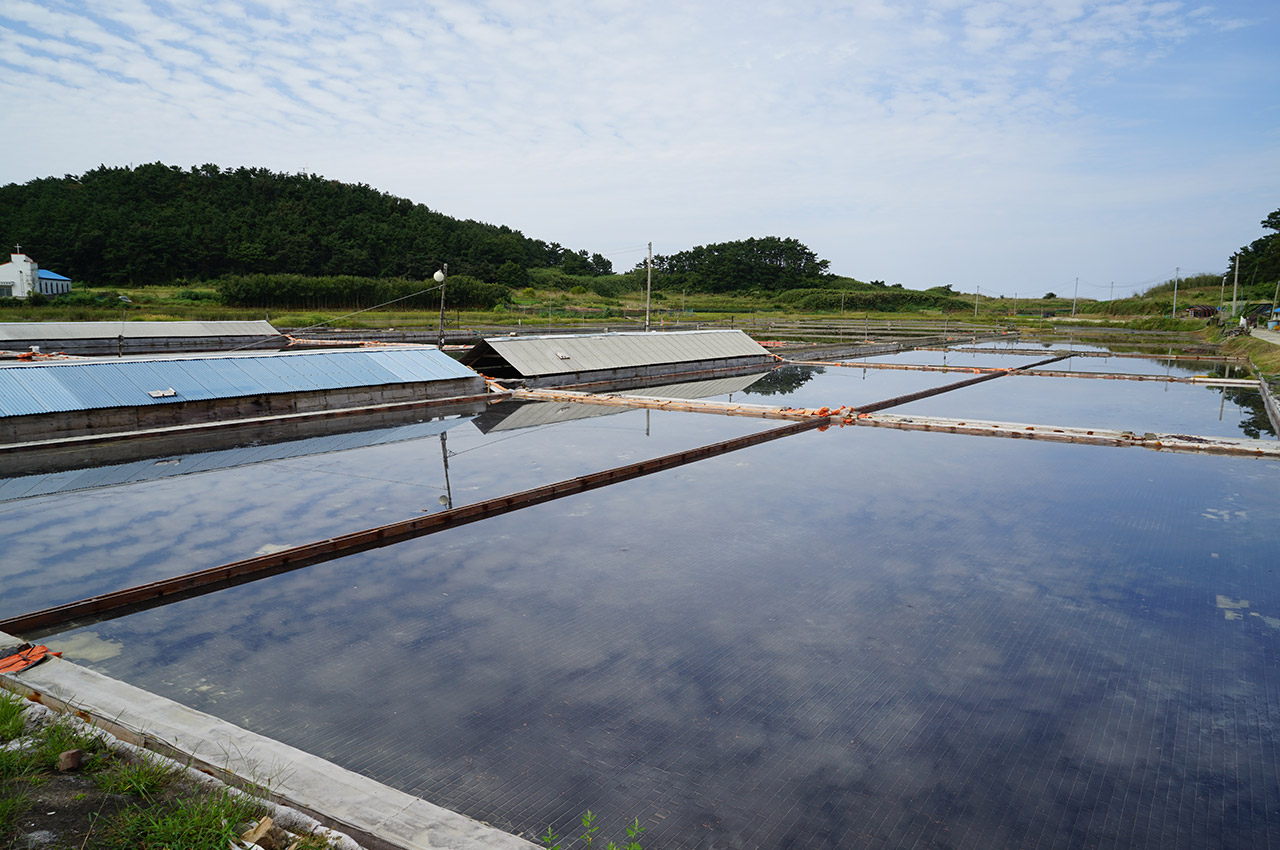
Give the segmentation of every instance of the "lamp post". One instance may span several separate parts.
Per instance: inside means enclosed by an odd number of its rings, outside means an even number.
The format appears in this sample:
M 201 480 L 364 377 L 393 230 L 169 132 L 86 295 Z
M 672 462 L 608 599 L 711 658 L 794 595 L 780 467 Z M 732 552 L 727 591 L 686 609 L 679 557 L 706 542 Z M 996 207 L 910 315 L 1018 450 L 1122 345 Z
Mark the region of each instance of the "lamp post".
M 443 350 L 445 343 L 444 327 L 445 317 L 445 288 L 447 277 L 447 263 L 444 263 L 441 270 L 437 270 L 433 275 L 433 279 L 440 284 L 440 313 L 438 343 L 440 349 Z
M 122 357 L 123 351 L 124 333 L 123 335 L 125 318 L 128 307 L 133 303 L 128 296 L 118 296 L 121 303 L 122 312 L 120 333 L 118 335 L 118 357 Z
M 651 291 L 652 269 L 652 242 L 648 242 L 648 253 L 646 263 L 646 300 L 645 304 L 646 308 L 644 329 L 647 333 L 650 329 L 650 311 Z

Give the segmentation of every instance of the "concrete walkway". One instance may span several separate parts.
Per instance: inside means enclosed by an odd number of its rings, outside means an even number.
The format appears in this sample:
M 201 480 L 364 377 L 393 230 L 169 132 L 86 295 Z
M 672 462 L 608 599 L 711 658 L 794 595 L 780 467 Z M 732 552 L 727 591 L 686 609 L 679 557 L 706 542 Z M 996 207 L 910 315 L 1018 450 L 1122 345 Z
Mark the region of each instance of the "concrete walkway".
M 1276 345 L 1280 346 L 1280 331 L 1274 331 L 1261 328 L 1254 328 L 1250 330 L 1250 334 L 1255 337 Z
M 274 801 L 308 814 L 325 825 L 345 833 L 370 850 L 534 850 L 539 846 L 411 795 L 396 790 L 307 753 L 56 657 L 48 659 L 20 673 L 0 675 L 0 688 L 20 693 L 57 711 L 71 711 L 122 740 L 189 763 L 230 784 L 260 783 L 268 787 Z M 22 641 L 0 631 L 0 658 L 9 656 Z

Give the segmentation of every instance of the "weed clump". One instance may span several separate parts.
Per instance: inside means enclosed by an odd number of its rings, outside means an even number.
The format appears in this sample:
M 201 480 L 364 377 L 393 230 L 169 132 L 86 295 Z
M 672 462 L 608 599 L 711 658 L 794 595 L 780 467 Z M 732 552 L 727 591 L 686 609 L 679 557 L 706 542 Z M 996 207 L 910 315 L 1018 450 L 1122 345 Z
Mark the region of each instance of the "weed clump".
M 262 804 L 253 797 L 221 785 L 194 781 L 177 765 L 151 753 L 112 746 L 104 734 L 70 716 L 29 717 L 25 700 L 0 690 L 0 848 L 24 846 L 24 833 L 53 831 L 58 837 L 56 846 L 104 850 L 229 850 L 255 821 L 270 825 Z M 295 835 L 273 828 L 293 850 L 327 850 L 333 843 L 322 835 Z
M 611 840 L 601 846 L 599 843 L 597 817 L 591 810 L 587 810 L 582 816 L 580 823 L 581 831 L 577 836 L 560 837 L 549 827 L 539 839 L 547 850 L 567 850 L 571 847 L 580 846 L 587 848 L 602 846 L 603 850 L 642 850 L 639 840 L 645 828 L 640 825 L 637 817 L 626 828 L 627 841 L 619 844 Z

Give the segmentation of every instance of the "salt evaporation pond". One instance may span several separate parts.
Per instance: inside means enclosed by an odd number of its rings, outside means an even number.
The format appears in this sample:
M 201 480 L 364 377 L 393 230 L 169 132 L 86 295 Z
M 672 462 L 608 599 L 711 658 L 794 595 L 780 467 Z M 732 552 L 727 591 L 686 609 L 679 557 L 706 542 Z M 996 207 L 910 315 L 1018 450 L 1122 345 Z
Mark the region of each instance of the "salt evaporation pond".
M 16 614 L 404 519 L 420 513 L 445 510 L 441 496 L 459 506 L 773 427 L 778 423 L 743 418 L 709 417 L 580 405 L 534 404 L 543 425 L 506 431 L 499 427 L 484 434 L 476 422 L 494 427 L 495 415 L 449 420 L 444 444 L 438 436 L 284 459 L 114 487 L 103 487 L 0 503 L 0 550 L 6 553 L 0 568 L 5 613 Z M 145 461 L 169 470 L 168 464 L 200 465 L 199 455 Z M 504 405 L 503 418 L 529 412 L 529 405 Z M 450 452 L 448 494 L 441 454 Z M 603 419 L 580 418 L 599 412 L 614 414 Z
M 1150 433 L 1219 436 L 1242 436 L 1241 422 L 1252 415 L 1252 409 L 1245 406 L 1238 390 L 1224 394 L 1223 388 L 1190 384 L 1033 376 L 1007 376 L 958 391 L 911 402 L 887 411 L 895 414 L 933 416 L 1133 431 L 1138 434 Z M 1031 382 L 1041 386 L 1023 386 Z
M 808 433 L 47 639 L 73 659 L 514 832 L 565 831 L 589 807 L 615 836 L 633 816 L 647 827 L 644 847 L 1266 847 L 1280 842 L 1280 682 L 1273 659 L 1280 636 L 1280 594 L 1274 572 L 1280 541 L 1280 466 L 1268 461 L 862 428 Z M 432 438 L 301 460 L 0 504 L 1 539 L 49 571 L 69 565 L 52 595 L 202 558 L 215 560 L 285 534 L 310 538 L 409 516 L 433 504 L 441 491 L 440 441 Z M 476 499 L 778 424 L 706 415 L 635 411 L 555 421 L 542 410 L 491 416 L 485 433 L 471 422 L 448 429 L 451 473 Z M 772 379 L 775 394 L 734 393 L 734 401 L 812 406 L 855 397 L 861 370 L 833 368 Z M 1007 377 L 945 395 L 938 415 L 956 415 L 981 388 L 999 386 L 1028 394 L 1017 409 L 1051 410 L 1062 380 L 1099 387 L 1100 380 Z M 868 371 L 887 397 L 955 375 Z M 5 608 L 16 575 L 24 602 L 41 596 L 33 576 L 5 557 Z M 1079 410 L 1106 415 L 1114 402 L 1082 393 Z M 1193 389 L 1215 416 L 1219 399 L 1202 386 Z

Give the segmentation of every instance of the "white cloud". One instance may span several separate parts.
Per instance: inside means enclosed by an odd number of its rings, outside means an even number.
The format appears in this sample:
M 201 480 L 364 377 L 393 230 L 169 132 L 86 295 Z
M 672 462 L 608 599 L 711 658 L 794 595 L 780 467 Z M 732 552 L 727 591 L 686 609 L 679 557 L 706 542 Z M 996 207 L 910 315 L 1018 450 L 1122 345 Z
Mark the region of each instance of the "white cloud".
M 1127 196 L 1137 212 L 1147 183 L 1127 174 L 1144 151 L 1178 147 L 1176 114 L 1142 131 L 1116 137 L 1106 86 L 1151 65 L 1174 86 L 1184 78 L 1171 55 L 1198 37 L 1229 30 L 1241 16 L 1147 0 L 912 0 L 908 2 L 691 4 L 448 2 L 422 7 L 383 2 L 318 6 L 296 2 L 151 5 L 121 0 L 92 5 L 58 0 L 41 5 L 15 0 L 0 13 L 0 42 L 8 58 L 0 89 L 7 102 L 27 104 L 66 133 L 57 145 L 18 141 L 0 165 L 0 181 L 20 181 L 92 167 L 158 159 L 183 166 L 205 162 L 310 171 L 372 185 L 458 216 L 505 223 L 541 238 L 597 250 L 654 239 L 666 252 L 711 241 L 772 233 L 800 237 L 845 273 L 929 285 L 944 279 L 996 288 L 986 257 L 1001 250 L 1011 224 L 1073 240 L 1088 231 L 1089 191 Z M 921 256 L 919 235 L 942 210 L 962 220 L 964 236 L 946 256 Z M 1164 174 L 1193 231 L 1201 182 L 1172 170 Z M 1202 243 L 1195 262 L 1219 264 L 1236 244 Z M 1134 243 L 1149 212 L 1101 237 Z M 1244 155 L 1276 151 L 1274 112 L 1270 137 L 1259 139 Z M 1022 210 L 1016 223 L 1004 220 L 1011 203 Z M 1276 102 L 1261 79 L 1255 97 Z

